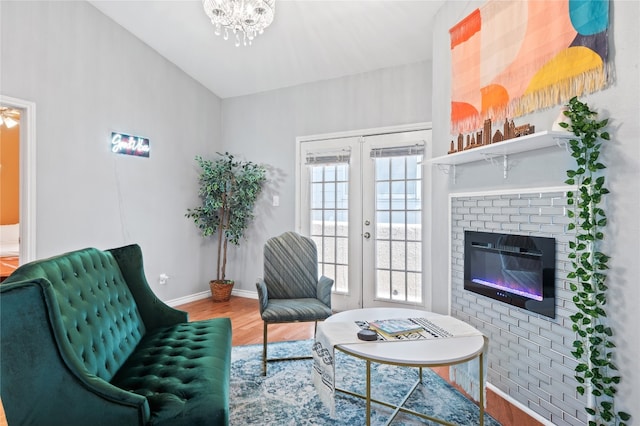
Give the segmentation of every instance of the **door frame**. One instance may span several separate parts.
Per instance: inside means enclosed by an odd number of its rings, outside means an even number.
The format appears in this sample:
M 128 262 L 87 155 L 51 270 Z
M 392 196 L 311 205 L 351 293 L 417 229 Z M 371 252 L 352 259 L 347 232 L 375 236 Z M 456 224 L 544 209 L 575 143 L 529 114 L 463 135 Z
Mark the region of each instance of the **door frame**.
M 300 184 L 302 169 L 300 160 L 302 143 L 326 140 L 356 137 L 364 137 L 407 132 L 420 131 L 432 131 L 432 122 L 420 122 L 411 124 L 373 128 L 296 137 L 295 170 L 295 194 L 296 198 L 295 209 L 295 232 L 304 233 L 302 229 L 302 203 L 303 189 Z M 422 260 L 424 292 L 423 304 L 418 307 L 430 310 L 432 306 L 432 276 L 431 257 L 432 213 L 423 214 L 424 219 L 423 226 L 423 256 Z M 423 170 L 423 193 L 431 194 L 431 181 L 431 164 L 426 161 Z M 423 197 L 427 209 L 431 209 L 431 197 Z M 430 152 L 432 147 L 424 147 Z
M 26 100 L 0 95 L 0 105 L 20 110 L 20 204 L 20 264 L 36 260 L 36 103 Z

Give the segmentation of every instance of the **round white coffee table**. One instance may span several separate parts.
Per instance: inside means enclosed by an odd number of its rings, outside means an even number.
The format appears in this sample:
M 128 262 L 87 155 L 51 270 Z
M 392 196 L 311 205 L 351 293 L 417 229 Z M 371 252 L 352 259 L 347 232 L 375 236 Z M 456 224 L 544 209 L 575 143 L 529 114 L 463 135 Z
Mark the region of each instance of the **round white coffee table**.
M 442 424 L 456 426 L 451 423 L 403 407 L 405 402 L 422 381 L 422 368 L 427 367 L 448 366 L 465 362 L 479 357 L 479 395 L 480 425 L 484 425 L 484 382 L 483 353 L 487 343 L 486 337 L 469 325 L 455 318 L 421 310 L 396 308 L 367 308 L 345 311 L 333 315 L 324 321 L 331 323 L 339 322 L 350 323 L 357 321 L 369 321 L 400 318 L 424 318 L 436 324 L 446 324 L 446 328 L 452 330 L 453 336 L 427 339 L 392 341 L 380 341 L 339 344 L 334 347 L 345 353 L 366 361 L 366 396 L 337 388 L 336 391 L 365 399 L 367 424 L 370 425 L 371 401 L 395 409 L 387 423 L 388 425 L 400 411 L 409 413 Z M 402 402 L 398 406 L 371 398 L 371 362 L 419 368 L 419 378 Z M 461 330 L 457 336 L 455 330 Z

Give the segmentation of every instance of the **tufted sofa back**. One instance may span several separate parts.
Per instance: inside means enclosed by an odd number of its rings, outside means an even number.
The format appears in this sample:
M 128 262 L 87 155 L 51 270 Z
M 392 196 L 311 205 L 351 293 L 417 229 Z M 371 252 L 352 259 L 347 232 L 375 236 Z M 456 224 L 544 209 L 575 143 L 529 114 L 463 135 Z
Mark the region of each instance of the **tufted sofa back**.
M 17 269 L 3 284 L 14 282 L 44 278 L 51 284 L 57 305 L 50 308 L 59 310 L 58 321 L 64 323 L 57 329 L 66 331 L 66 336 L 57 336 L 69 343 L 71 350 L 88 372 L 109 382 L 120 367 L 131 354 L 145 333 L 145 327 L 133 297 L 116 261 L 111 253 L 91 248 L 87 248 L 51 258 L 26 264 Z

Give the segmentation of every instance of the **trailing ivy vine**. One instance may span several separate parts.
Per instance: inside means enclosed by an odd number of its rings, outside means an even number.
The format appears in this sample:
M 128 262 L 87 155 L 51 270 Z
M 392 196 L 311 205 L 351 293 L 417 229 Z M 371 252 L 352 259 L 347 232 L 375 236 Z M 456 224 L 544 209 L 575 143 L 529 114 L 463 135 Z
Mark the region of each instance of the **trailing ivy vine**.
M 569 225 L 569 230 L 575 230 L 575 239 L 569 243 L 572 270 L 568 275 L 577 312 L 570 317 L 573 323 L 572 327 L 577 337 L 573 344 L 572 354 L 578 361 L 575 371 L 575 378 L 578 382 L 577 391 L 581 396 L 587 394 L 588 403 L 585 409 L 589 417 L 589 426 L 614 425 L 625 426 L 631 415 L 625 412 L 615 410 L 615 395 L 621 379 L 614 361 L 613 331 L 607 323 L 605 307 L 607 300 L 607 273 L 609 256 L 600 251 L 607 219 L 605 211 L 601 206 L 604 196 L 610 192 L 605 186 L 605 177 L 601 171 L 607 167 L 600 161 L 600 152 L 603 142 L 611 138 L 605 129 L 609 119 L 596 120 L 597 113 L 589 109 L 588 105 L 574 97 L 568 103 L 568 109 L 563 113 L 570 119 L 570 123 L 560 123 L 561 126 L 571 131 L 575 137 L 569 140 L 570 151 L 578 166 L 573 170 L 567 170 L 567 184 L 576 186 L 578 190 L 567 192 L 569 208 L 568 215 L 574 220 Z

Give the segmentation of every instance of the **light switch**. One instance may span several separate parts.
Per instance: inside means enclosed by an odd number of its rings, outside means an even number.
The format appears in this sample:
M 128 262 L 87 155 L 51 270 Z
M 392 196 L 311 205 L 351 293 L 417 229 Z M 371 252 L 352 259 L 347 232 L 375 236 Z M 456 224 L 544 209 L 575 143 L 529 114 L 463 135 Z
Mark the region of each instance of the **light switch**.
M 280 202 L 279 200 L 279 196 L 278 195 L 274 195 L 272 201 L 272 205 L 275 207 L 279 206 Z

